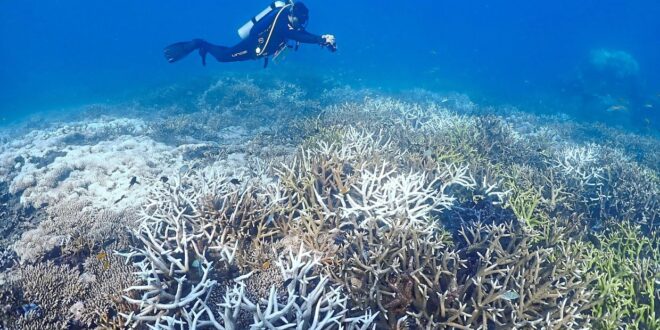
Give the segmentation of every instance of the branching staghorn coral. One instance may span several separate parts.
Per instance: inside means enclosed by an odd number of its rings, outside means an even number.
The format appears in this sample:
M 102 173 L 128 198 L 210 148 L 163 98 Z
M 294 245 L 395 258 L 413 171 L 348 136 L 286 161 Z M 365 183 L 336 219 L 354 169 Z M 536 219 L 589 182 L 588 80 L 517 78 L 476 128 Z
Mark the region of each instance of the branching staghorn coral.
M 605 220 L 614 218 L 639 224 L 651 231 L 656 231 L 660 223 L 660 178 L 657 173 L 645 166 L 640 165 L 622 154 L 620 150 L 616 149 L 607 152 L 602 161 L 604 163 L 603 186 L 595 213 L 601 219 Z
M 460 116 L 437 104 L 423 104 L 401 101 L 393 98 L 376 97 L 372 98 L 366 98 L 361 102 L 353 102 L 329 106 L 320 113 L 315 123 L 317 127 L 335 127 L 339 128 L 354 127 L 373 132 L 385 130 L 399 141 L 417 140 L 429 135 L 439 136 L 444 135 L 449 139 L 459 136 L 464 132 L 469 133 L 474 124 L 474 120 L 466 116 Z
M 123 315 L 130 324 L 138 325 L 144 322 L 181 322 L 181 313 L 188 305 L 192 305 L 207 298 L 216 281 L 210 278 L 211 271 L 219 272 L 228 270 L 233 264 L 236 251 L 236 243 L 227 242 L 227 237 L 217 230 L 216 226 L 205 218 L 200 203 L 203 190 L 193 185 L 194 175 L 172 178 L 169 183 L 155 189 L 153 198 L 146 208 L 135 235 L 142 242 L 142 246 L 121 254 L 134 262 L 135 266 L 140 269 L 139 277 L 144 284 L 127 288 L 126 293 L 138 296 L 125 295 L 126 301 L 137 306 L 139 312 Z M 213 251 L 216 262 L 221 264 L 213 266 L 210 255 Z M 220 182 L 210 185 L 208 189 L 220 187 Z
M 278 224 L 285 233 L 301 237 L 307 246 L 321 252 L 327 275 L 343 286 L 357 307 L 366 308 L 377 306 L 385 319 L 396 324 L 396 318 L 406 311 L 412 301 L 411 290 L 418 292 L 432 286 L 427 276 L 434 271 L 435 256 L 440 260 L 448 243 L 448 237 L 431 214 L 450 208 L 454 199 L 444 191 L 453 186 L 474 187 L 475 183 L 469 175 L 467 167 L 444 163 L 429 171 L 416 171 L 403 168 L 404 157 L 388 140 L 352 130 L 348 130 L 337 137 L 341 144 L 319 142 L 317 146 L 302 151 L 290 167 L 285 166 L 278 172 L 286 193 L 278 213 Z M 410 288 L 413 279 L 419 284 Z M 397 289 L 407 293 L 397 295 Z
M 414 168 L 422 168 L 442 161 L 468 163 L 475 172 L 487 168 L 495 168 L 495 178 L 503 176 L 519 182 L 520 177 L 510 170 L 519 167 L 528 167 L 531 173 L 529 184 L 518 182 L 514 185 L 505 185 L 505 190 L 511 190 L 514 196 L 533 189 L 542 196 L 540 207 L 546 213 L 554 215 L 556 211 L 568 217 L 575 213 L 583 216 L 585 222 L 597 227 L 606 219 L 622 214 L 646 226 L 655 227 L 658 222 L 657 176 L 631 159 L 658 157 L 652 147 L 653 141 L 645 141 L 642 149 L 629 157 L 630 151 L 614 150 L 599 143 L 586 143 L 581 146 L 566 141 L 568 135 L 588 135 L 578 131 L 589 129 L 573 123 L 562 117 L 547 119 L 554 124 L 544 126 L 542 122 L 536 123 L 540 128 L 525 124 L 531 116 L 515 112 L 505 118 L 492 116 L 472 117 L 454 115 L 444 103 L 428 105 L 422 103 L 404 102 L 393 98 L 373 97 L 360 101 L 327 107 L 319 116 L 313 126 L 321 128 L 321 136 L 328 132 L 330 137 L 348 127 L 361 127 L 368 131 L 379 131 L 390 138 L 397 148 L 409 151 L 405 157 L 419 164 Z M 609 138 L 608 144 L 621 145 L 620 137 L 634 142 L 630 137 L 601 129 L 598 133 Z
M 418 172 L 400 173 L 401 159 L 395 164 L 384 162 L 372 167 L 364 160 L 360 168 L 351 163 L 351 176 L 343 174 L 344 163 L 332 164 L 322 154 L 305 163 L 312 163 L 321 168 L 300 166 L 281 175 L 297 192 L 299 217 L 289 218 L 289 226 L 294 228 L 296 222 L 306 223 L 305 228 L 320 237 L 324 227 L 334 231 L 337 244 L 333 248 L 338 257 L 328 261 L 327 269 L 336 282 L 343 283 L 356 306 L 379 306 L 386 324 L 392 327 L 408 322 L 415 322 L 422 327 L 488 328 L 497 325 L 516 325 L 520 327 L 578 327 L 588 323 L 587 311 L 592 293 L 587 287 L 590 280 L 582 275 L 585 271 L 584 261 L 569 258 L 556 268 L 548 259 L 555 260 L 572 249 L 571 245 L 560 245 L 557 250 L 540 245 L 551 241 L 538 240 L 511 224 L 476 227 L 473 231 L 479 238 L 465 236 L 464 248 L 454 252 L 438 224 L 418 215 L 429 215 L 435 200 L 423 187 L 434 187 L 433 191 L 444 192 L 443 186 L 427 181 Z M 475 188 L 476 182 L 463 172 L 454 171 L 457 185 Z M 534 208 L 524 211 L 529 201 L 521 200 L 518 215 L 532 219 Z M 497 184 L 488 184 L 485 175 L 478 190 L 497 191 Z M 480 266 L 467 266 L 476 258 L 481 258 Z M 437 179 L 447 185 L 453 183 L 450 178 Z M 451 204 L 440 202 L 436 205 L 441 210 Z M 522 297 L 518 303 L 511 301 L 514 294 Z M 417 196 L 422 203 L 411 202 L 410 196 Z M 442 172 L 437 168 L 430 177 Z M 296 182 L 293 177 L 308 178 Z M 560 229 L 554 235 L 562 235 Z
M 136 306 L 137 312 L 123 315 L 132 325 L 149 324 L 156 328 L 182 328 L 211 327 L 219 329 L 241 328 L 237 324 L 249 325 L 258 328 L 271 324 L 297 324 L 306 328 L 324 328 L 331 324 L 369 324 L 374 317 L 369 314 L 355 318 L 346 318 L 346 298 L 340 294 L 340 288 L 330 288 L 327 277 L 319 277 L 312 269 L 320 265 L 318 257 L 313 257 L 311 253 L 300 250 L 297 254 L 289 253 L 289 261 L 280 260 L 277 264 L 286 282 L 287 302 L 282 304 L 275 288 L 271 288 L 268 300 L 252 302 L 246 294 L 245 288 L 252 273 L 240 276 L 229 274 L 236 265 L 238 244 L 247 244 L 252 240 L 266 240 L 259 233 L 251 239 L 248 232 L 241 234 L 241 228 L 253 228 L 249 212 L 259 213 L 260 209 L 251 207 L 247 200 L 255 198 L 256 192 L 249 190 L 232 189 L 226 177 L 217 176 L 208 182 L 202 184 L 205 188 L 194 187 L 195 180 L 212 178 L 198 174 L 174 179 L 169 187 L 156 193 L 152 204 L 148 206 L 136 235 L 142 242 L 142 247 L 123 254 L 131 259 L 140 270 L 140 277 L 144 283 L 127 288 L 126 292 L 138 295 L 123 297 L 126 301 Z M 204 210 L 201 204 L 206 193 L 213 193 L 221 199 L 212 201 L 213 211 Z M 213 290 L 226 291 L 219 310 L 211 303 Z M 252 316 L 252 323 L 242 324 L 247 321 L 238 317 L 246 313 Z M 238 283 L 232 290 L 226 280 Z M 284 322 L 283 316 L 292 318 L 288 322 Z M 267 221 L 267 217 L 258 216 L 263 220 Z
M 583 206 L 588 209 L 595 205 L 598 200 L 604 198 L 609 198 L 603 194 L 602 187 L 604 183 L 603 176 L 604 168 L 597 163 L 599 153 L 603 151 L 595 145 L 587 145 L 589 146 L 567 148 L 561 150 L 554 161 L 553 169 L 558 170 L 558 174 L 562 177 L 565 186 L 571 187 L 574 191 L 575 196 Z
M 245 296 L 244 291 L 245 284 L 241 282 L 229 291 L 227 298 L 220 306 L 234 311 L 232 317 L 222 317 L 226 325 L 235 320 L 241 311 L 246 312 L 252 315 L 250 327 L 258 329 L 262 328 L 285 329 L 289 328 L 304 329 L 328 329 L 335 328 L 358 329 L 367 329 L 377 315 L 368 311 L 349 317 L 348 299 L 342 292 L 342 288 L 331 286 L 328 277 L 324 275 L 317 275 L 317 269 L 321 266 L 319 256 L 315 257 L 301 246 L 297 253 L 289 249 L 288 254 L 281 257 L 277 265 L 284 279 L 285 297 L 278 296 L 276 288 L 272 286 L 267 299 L 257 302 L 253 302 Z M 239 328 L 235 323 L 227 328 Z
M 593 295 L 588 286 L 591 279 L 586 277 L 586 262 L 567 255 L 573 248 L 571 241 L 554 248 L 533 245 L 527 235 L 516 230 L 512 224 L 488 225 L 477 225 L 471 228 L 465 228 L 462 232 L 465 247 L 456 252 L 462 262 L 448 263 L 451 267 L 438 269 L 435 290 L 429 293 L 428 299 L 419 313 L 413 313 L 415 321 L 422 327 L 467 329 L 488 329 L 494 327 L 527 328 L 535 329 L 548 328 L 580 328 L 589 322 L 587 311 Z
M 325 234 L 333 234 L 333 229 L 339 227 L 338 216 L 338 211 L 342 204 L 341 200 L 353 189 L 353 184 L 359 179 L 364 168 L 363 164 L 372 164 L 380 159 L 391 158 L 396 159 L 399 152 L 392 146 L 390 141 L 381 136 L 352 130 L 348 130 L 339 136 L 340 142 L 330 142 L 320 141 L 317 145 L 300 151 L 289 164 L 284 163 L 276 169 L 282 187 L 278 195 L 269 198 L 280 202 L 272 206 L 275 208 L 274 219 L 286 234 L 290 227 L 296 227 L 300 236 L 307 236 L 315 239 Z M 314 246 L 317 251 L 319 246 Z
M 660 304 L 660 239 L 657 232 L 643 233 L 640 226 L 624 221 L 615 225 L 610 229 L 594 238 L 596 245 L 584 250 L 584 254 L 588 255 L 591 266 L 591 270 L 598 279 L 595 288 L 599 297 L 593 309 L 593 316 L 597 327 L 604 329 L 618 329 L 625 326 L 634 329 L 655 329 L 660 327 L 660 312 L 658 308 Z
M 267 206 L 277 201 L 269 201 L 266 194 L 247 187 L 235 187 L 227 177 L 200 172 L 196 174 L 173 179 L 168 186 L 164 186 L 157 190 L 152 201 L 147 207 L 136 236 L 141 240 L 143 246 L 121 254 L 129 257 L 140 270 L 140 277 L 144 283 L 126 289 L 125 300 L 137 307 L 137 312 L 123 315 L 132 325 L 149 324 L 158 328 L 181 327 L 198 327 L 233 328 L 232 324 L 237 321 L 226 317 L 229 312 L 217 312 L 211 301 L 212 291 L 228 289 L 225 281 L 232 280 L 245 284 L 251 273 L 238 277 L 236 263 L 237 259 L 245 260 L 245 256 L 237 257 L 238 246 L 255 247 L 251 242 L 258 241 L 265 245 L 268 234 L 259 231 L 268 219 Z M 324 322 L 343 320 L 346 298 L 339 298 L 339 289 L 335 288 L 322 295 L 327 279 L 322 279 L 317 283 L 319 290 L 307 292 L 304 286 L 299 294 L 306 299 L 296 310 L 315 308 L 314 299 L 319 299 L 319 308 L 326 310 L 325 304 L 338 304 L 338 314 L 326 320 L 315 320 L 312 310 L 297 316 L 292 312 L 293 301 L 298 301 L 299 297 L 290 292 L 285 314 L 295 316 L 293 323 L 309 320 L 308 325 L 323 327 Z M 261 312 L 260 302 L 249 303 L 248 297 L 241 298 L 243 307 L 247 312 L 255 313 L 255 325 L 282 321 L 279 316 L 268 318 L 271 312 L 277 315 L 284 313 L 278 304 L 278 298 L 272 288 L 269 307 Z M 304 259 L 312 254 L 302 252 L 289 268 L 280 263 L 284 277 L 293 276 Z M 306 262 L 305 274 L 319 262 L 315 259 Z M 231 292 L 244 292 L 237 289 L 226 294 L 225 306 L 229 306 L 232 300 Z M 303 278 L 295 278 L 294 284 L 299 286 Z M 312 280 L 315 275 L 309 274 L 304 281 Z M 248 263 L 240 267 L 249 267 Z
M 422 173 L 395 174 L 387 169 L 386 164 L 377 171 L 364 171 L 360 179 L 342 202 L 339 227 L 346 237 L 346 243 L 338 250 L 339 268 L 331 270 L 340 281 L 344 281 L 353 295 L 353 299 L 366 306 L 378 302 L 381 311 L 386 318 L 390 312 L 382 302 L 384 297 L 392 297 L 391 289 L 387 283 L 408 276 L 418 283 L 424 283 L 424 277 L 429 275 L 430 262 L 425 258 L 432 259 L 438 257 L 448 245 L 448 237 L 431 214 L 450 207 L 453 199 L 444 194 L 444 189 L 452 185 L 470 185 L 464 168 L 455 168 L 450 166 L 436 178 L 430 178 Z M 438 181 L 444 182 L 437 186 Z
M 572 147 L 563 149 L 548 158 L 545 164 L 515 164 L 507 170 L 505 186 L 512 191 L 513 202 L 520 197 L 535 195 L 539 198 L 537 207 L 543 214 L 554 216 L 570 217 L 574 214 L 579 214 L 587 225 L 598 228 L 603 227 L 610 218 L 617 218 L 632 221 L 652 229 L 658 225 L 659 218 L 658 207 L 660 203 L 658 179 L 651 170 L 632 161 L 619 150 L 594 145 L 583 147 Z M 540 215 L 537 220 L 544 216 Z

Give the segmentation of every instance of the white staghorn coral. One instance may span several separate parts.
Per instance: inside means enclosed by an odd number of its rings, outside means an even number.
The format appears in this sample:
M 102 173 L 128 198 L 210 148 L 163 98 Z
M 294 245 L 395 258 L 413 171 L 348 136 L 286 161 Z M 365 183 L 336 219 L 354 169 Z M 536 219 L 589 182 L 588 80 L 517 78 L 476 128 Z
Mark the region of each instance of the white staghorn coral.
M 401 221 L 421 232 L 425 232 L 429 229 L 438 227 L 438 223 L 431 219 L 431 212 L 450 208 L 455 198 L 445 194 L 445 190 L 454 184 L 472 188 L 475 184 L 467 173 L 468 168 L 450 164 L 438 168 L 439 175 L 434 177 L 422 172 L 412 172 L 400 174 L 388 163 L 384 163 L 373 170 L 361 169 L 359 181 L 352 185 L 351 193 L 346 194 L 346 202 L 341 198 L 342 205 L 341 209 L 343 217 L 364 217 L 364 221 L 358 224 L 362 227 L 369 227 L 374 225 L 369 223 L 374 221 L 394 228 L 393 221 Z
M 344 162 L 345 163 L 360 163 L 365 161 L 386 158 L 393 160 L 399 158 L 401 152 L 396 147 L 390 138 L 388 138 L 381 132 L 371 132 L 364 130 L 359 130 L 353 127 L 349 127 L 338 133 L 338 141 L 329 142 L 324 140 L 318 141 L 315 145 L 310 148 L 302 148 L 300 154 L 300 158 L 301 164 L 314 165 L 314 158 L 320 158 Z
M 176 318 L 186 308 L 207 296 L 216 282 L 209 278 L 210 271 L 214 269 L 212 262 L 207 259 L 209 245 L 220 250 L 218 262 L 223 262 L 227 266 L 233 263 L 236 249 L 227 244 L 219 233 L 207 232 L 200 204 L 200 193 L 193 184 L 195 175 L 171 178 L 170 183 L 154 190 L 153 195 L 146 207 L 139 228 L 135 234 L 142 243 L 142 247 L 136 248 L 129 252 L 121 254 L 130 260 L 136 258 L 134 265 L 140 269 L 139 276 L 143 284 L 126 288 L 126 301 L 139 307 L 139 313 L 124 315 L 128 322 L 136 325 L 146 322 L 158 324 L 165 321 L 168 325 L 182 321 Z M 207 181 L 198 181 L 199 184 Z
M 192 329 L 196 328 L 237 329 L 249 325 L 256 329 L 270 326 L 285 327 L 296 325 L 306 328 L 326 329 L 331 324 L 357 328 L 373 321 L 376 315 L 348 316 L 347 299 L 338 287 L 331 287 L 327 277 L 318 275 L 319 258 L 301 249 L 297 253 L 289 252 L 276 263 L 282 275 L 281 289 L 271 288 L 267 299 L 254 301 L 245 290 L 252 272 L 232 279 L 236 286 L 230 286 L 227 282 L 228 278 L 218 274 L 233 267 L 239 252 L 237 239 L 244 239 L 232 227 L 252 226 L 248 213 L 242 213 L 247 205 L 250 213 L 269 212 L 268 206 L 273 203 L 268 192 L 258 192 L 248 186 L 236 186 L 222 171 L 210 168 L 174 178 L 167 184 L 155 188 L 144 211 L 140 226 L 135 235 L 141 242 L 141 246 L 120 254 L 130 259 L 139 270 L 140 283 L 126 289 L 124 300 L 137 308 L 135 312 L 121 314 L 131 326 L 146 325 L 154 329 Z M 222 301 L 215 308 L 213 291 L 223 292 Z M 208 195 L 215 196 L 210 205 L 203 203 Z M 255 220 L 268 221 L 266 217 L 255 215 Z
M 405 133 L 429 135 L 433 134 L 450 136 L 474 126 L 476 122 L 474 118 L 463 115 L 459 115 L 449 109 L 442 104 L 431 103 L 425 104 L 406 102 L 392 98 L 380 97 L 367 97 L 362 102 L 341 104 L 328 107 L 322 114 L 325 125 L 344 125 L 350 127 L 357 125 L 371 127 L 378 129 L 385 127 L 392 133 Z
M 251 312 L 253 320 L 250 325 L 251 329 L 269 328 L 274 329 L 327 329 L 332 328 L 365 329 L 371 325 L 378 313 L 374 314 L 369 311 L 363 314 L 349 317 L 349 310 L 347 306 L 347 298 L 342 292 L 341 288 L 331 286 L 327 276 L 317 274 L 316 268 L 320 267 L 320 258 L 314 256 L 301 245 L 300 249 L 295 253 L 289 249 L 287 254 L 276 263 L 285 279 L 286 297 L 279 296 L 275 287 L 271 287 L 268 299 L 257 302 L 253 302 L 244 295 L 244 284 L 240 283 L 232 289 L 220 307 L 224 309 L 225 321 L 237 318 L 239 308 Z
M 566 175 L 574 176 L 586 182 L 600 179 L 602 170 L 603 169 L 597 167 L 597 156 L 600 151 L 598 146 L 592 144 L 580 147 L 576 146 L 565 148 L 561 150 L 554 161 L 554 167 L 562 171 Z

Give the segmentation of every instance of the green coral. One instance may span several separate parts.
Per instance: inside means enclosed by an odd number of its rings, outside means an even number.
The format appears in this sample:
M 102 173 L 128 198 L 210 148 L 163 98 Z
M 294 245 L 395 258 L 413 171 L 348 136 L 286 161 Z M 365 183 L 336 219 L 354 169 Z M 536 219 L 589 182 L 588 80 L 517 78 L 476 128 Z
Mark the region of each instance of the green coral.
M 660 306 L 660 241 L 656 232 L 643 233 L 640 226 L 625 222 L 621 222 L 605 233 L 595 236 L 596 247 L 591 254 L 591 271 L 596 274 L 598 279 L 596 289 L 601 297 L 599 303 L 594 306 L 592 310 L 596 326 L 600 329 L 618 329 L 625 325 L 629 329 L 660 329 L 660 311 L 656 308 Z
M 511 191 L 510 197 L 505 205 L 511 209 L 521 225 L 528 231 L 535 234 L 542 233 L 541 237 L 537 237 L 537 239 L 549 238 L 553 222 L 547 214 L 540 207 L 543 202 L 543 197 L 540 189 L 532 187 L 523 187 L 517 182 L 510 179 L 505 183 L 505 187 Z
M 509 201 L 508 205 L 516 216 L 518 220 L 525 224 L 528 227 L 532 229 L 537 229 L 544 224 L 543 217 L 537 216 L 536 211 L 537 207 L 541 200 L 540 193 L 533 189 L 523 191 L 515 191 Z

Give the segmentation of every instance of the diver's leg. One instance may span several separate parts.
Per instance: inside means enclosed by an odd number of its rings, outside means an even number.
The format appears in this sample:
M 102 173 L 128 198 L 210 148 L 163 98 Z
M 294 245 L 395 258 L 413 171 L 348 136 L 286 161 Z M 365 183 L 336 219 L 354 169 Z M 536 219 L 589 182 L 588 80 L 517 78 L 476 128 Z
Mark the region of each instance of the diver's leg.
M 247 39 L 230 48 L 228 47 L 219 46 L 207 43 L 200 49 L 200 54 L 205 51 L 213 56 L 217 61 L 222 62 L 232 62 L 249 60 L 255 58 L 255 54 L 254 51 L 250 51 L 253 47 L 254 42 L 248 39 Z
M 191 41 L 173 43 L 164 49 L 164 54 L 168 62 L 172 63 L 180 60 L 188 55 L 193 51 L 198 50 L 204 66 L 206 63 L 206 55 L 210 54 L 220 62 L 232 62 L 248 60 L 256 58 L 256 55 L 252 49 L 255 42 L 249 39 L 244 40 L 232 48 L 212 44 L 202 39 L 195 39 Z

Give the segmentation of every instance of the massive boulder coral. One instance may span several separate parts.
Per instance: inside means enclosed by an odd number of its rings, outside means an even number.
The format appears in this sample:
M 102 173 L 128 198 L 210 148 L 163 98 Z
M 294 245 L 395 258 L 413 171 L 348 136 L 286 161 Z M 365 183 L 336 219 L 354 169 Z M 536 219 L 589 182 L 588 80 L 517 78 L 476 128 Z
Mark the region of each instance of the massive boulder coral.
M 597 49 L 590 52 L 589 63 L 593 68 L 593 69 L 603 73 L 613 75 L 617 78 L 625 78 L 638 75 L 640 70 L 638 62 L 630 53 L 621 50 L 601 49 Z
M 157 180 L 159 175 L 163 175 L 162 168 L 176 168 L 176 158 L 171 147 L 160 145 L 147 138 L 126 136 L 102 142 L 93 145 L 71 146 L 58 146 L 61 154 L 46 165 L 34 165 L 30 157 L 13 180 L 9 190 L 13 193 L 21 195 L 21 202 L 27 206 L 39 207 L 81 198 L 92 201 L 98 206 L 102 206 L 108 209 L 139 205 L 144 200 L 145 190 L 143 185 L 131 185 L 131 178 L 138 177 L 146 184 L 150 180 Z M 131 199 L 121 198 L 130 195 Z

